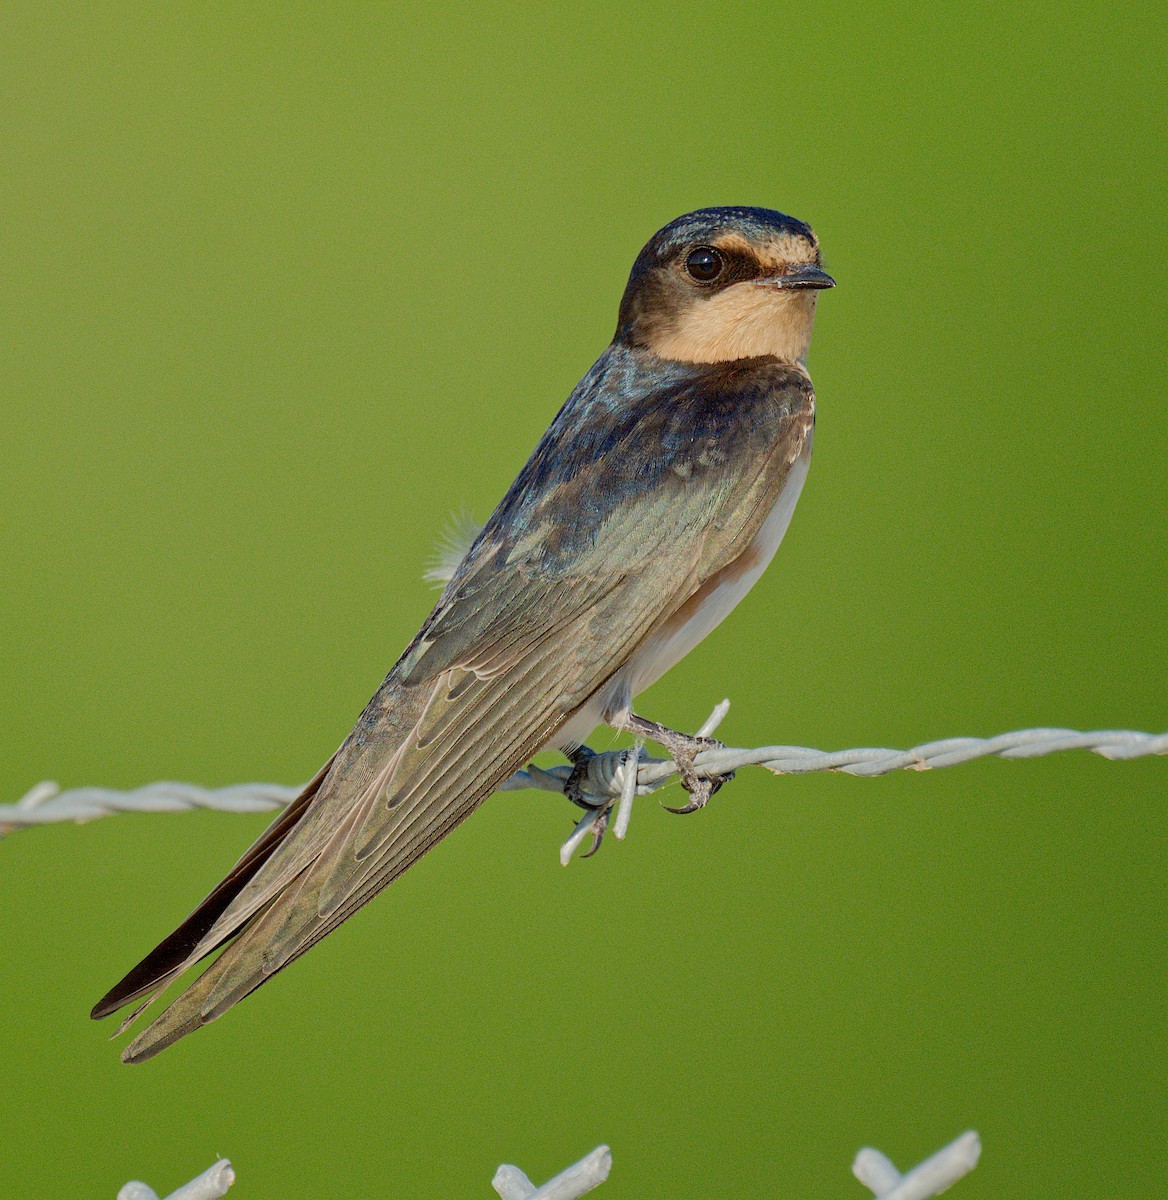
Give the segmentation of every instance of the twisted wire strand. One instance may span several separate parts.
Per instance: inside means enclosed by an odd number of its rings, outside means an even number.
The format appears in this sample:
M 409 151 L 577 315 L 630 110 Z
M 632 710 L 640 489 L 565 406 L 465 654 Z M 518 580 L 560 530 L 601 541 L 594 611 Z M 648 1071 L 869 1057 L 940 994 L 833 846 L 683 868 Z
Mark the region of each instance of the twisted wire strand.
M 1036 728 L 1005 733 L 989 738 L 958 737 L 925 743 L 909 749 L 858 748 L 828 752 L 806 747 L 776 745 L 750 749 L 722 748 L 701 751 L 694 760 L 695 772 L 707 778 L 757 764 L 776 774 L 802 774 L 829 770 L 868 778 L 901 769 L 926 770 L 958 765 L 984 757 L 1029 758 L 1070 750 L 1085 750 L 1115 761 L 1168 753 L 1168 732 L 1157 734 L 1126 730 L 1080 731 L 1058 728 Z M 265 782 L 209 789 L 186 783 L 160 781 L 127 792 L 93 786 L 61 791 L 52 781 L 37 784 L 14 805 L 0 805 L 0 835 L 21 827 L 67 821 L 84 822 L 120 812 L 172 812 L 204 808 L 241 814 L 282 808 L 302 789 Z M 621 750 L 598 753 L 589 759 L 582 789 L 586 797 L 601 802 L 632 799 L 626 773 L 632 752 Z M 504 782 L 499 791 L 537 789 L 563 793 L 572 768 L 566 765 L 544 770 L 533 764 Z M 673 760 L 651 758 L 638 751 L 635 795 L 645 795 L 667 784 L 679 771 Z M 702 733 L 712 732 L 728 706 L 723 702 L 703 727 Z
M 991 738 L 953 738 L 921 744 L 910 749 L 858 748 L 831 752 L 796 746 L 769 746 L 752 749 L 722 748 L 702 751 L 695 757 L 694 767 L 699 776 L 707 777 L 727 774 L 747 766 L 761 766 L 776 774 L 802 774 L 827 770 L 859 776 L 877 776 L 901 769 L 926 770 L 957 765 L 983 757 L 1030 758 L 1073 749 L 1087 750 L 1112 760 L 1168 754 L 1168 735 L 1116 730 L 1087 732 L 1054 728 L 1038 728 L 1007 733 Z M 597 796 L 620 797 L 628 751 L 614 751 L 596 755 L 589 761 L 585 791 Z M 561 792 L 572 768 L 555 766 L 549 770 L 531 767 L 508 780 L 500 790 L 532 788 Z M 644 757 L 639 758 L 636 794 L 643 795 L 655 790 L 679 773 L 676 762 Z

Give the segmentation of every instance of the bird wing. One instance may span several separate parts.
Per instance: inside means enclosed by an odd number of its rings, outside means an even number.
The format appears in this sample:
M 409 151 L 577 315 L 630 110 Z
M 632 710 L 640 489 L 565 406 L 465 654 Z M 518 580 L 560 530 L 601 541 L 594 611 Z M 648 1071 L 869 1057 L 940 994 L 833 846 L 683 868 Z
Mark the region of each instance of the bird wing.
M 785 414 L 781 436 L 764 438 L 769 453 L 745 464 L 720 458 L 683 471 L 666 471 L 634 501 L 610 503 L 590 540 L 557 557 L 548 550 L 583 494 L 605 495 L 602 459 L 596 459 L 601 476 L 541 484 L 537 503 L 527 506 L 521 521 L 502 504 L 451 581 L 427 623 L 379 689 L 325 773 L 235 868 L 235 894 L 224 904 L 223 884 L 185 924 L 196 934 L 162 945 L 99 1004 L 98 1016 L 169 982 L 225 942 L 230 942 L 218 959 L 124 1050 L 123 1061 L 141 1061 L 221 1014 L 329 933 L 469 815 L 501 782 L 551 739 L 557 727 L 624 663 L 639 643 L 711 576 L 742 552 L 765 517 L 808 430 L 806 414 Z

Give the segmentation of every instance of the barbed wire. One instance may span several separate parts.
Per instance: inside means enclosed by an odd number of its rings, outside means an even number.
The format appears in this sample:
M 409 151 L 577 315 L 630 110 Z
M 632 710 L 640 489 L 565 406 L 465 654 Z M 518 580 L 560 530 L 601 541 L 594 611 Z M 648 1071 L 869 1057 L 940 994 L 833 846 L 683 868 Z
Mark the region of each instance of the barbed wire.
M 909 749 L 867 748 L 827 751 L 797 746 L 775 745 L 753 748 L 720 747 L 701 751 L 694 759 L 693 769 L 700 778 L 722 777 L 748 766 L 760 766 L 777 775 L 800 775 L 824 770 L 869 778 L 902 769 L 922 771 L 958 765 L 984 757 L 1031 758 L 1071 750 L 1086 750 L 1113 761 L 1168 754 L 1168 735 L 1126 730 L 1079 731 L 1062 728 L 1030 728 L 986 738 L 963 737 L 927 742 Z M 61 790 L 55 782 L 40 782 L 13 805 L 0 805 L 0 836 L 22 827 L 68 821 L 80 823 L 122 812 L 174 812 L 200 808 L 239 813 L 261 812 L 285 806 L 299 794 L 302 788 L 259 782 L 207 789 L 189 783 L 159 782 L 126 791 L 95 787 Z M 627 831 L 634 796 L 651 794 L 680 774 L 676 761 L 644 756 L 640 740 L 632 748 L 591 754 L 577 783 L 584 799 L 591 805 L 560 852 L 565 864 L 588 834 L 602 828 L 611 808 L 616 808 L 614 835 L 622 839 Z M 502 783 L 498 791 L 537 789 L 563 794 L 574 769 L 569 764 L 545 769 L 531 764 Z M 710 737 L 730 708 L 725 699 L 713 711 L 697 735 Z
M 859 1150 L 852 1167 L 854 1176 L 874 1193 L 874 1200 L 927 1200 L 940 1194 L 976 1166 L 982 1150 L 977 1132 L 968 1131 L 903 1176 L 886 1156 L 873 1148 Z M 502 1200 L 577 1200 L 607 1180 L 613 1163 L 609 1146 L 601 1145 L 538 1188 L 517 1165 L 503 1164 L 497 1170 L 491 1183 Z M 223 1159 L 171 1194 L 166 1200 L 220 1200 L 236 1180 L 229 1160 Z M 117 1200 L 160 1200 L 150 1185 L 134 1180 L 119 1190 Z
M 236 1180 L 229 1160 L 221 1159 L 194 1179 L 185 1184 L 169 1195 L 165 1200 L 220 1200 Z M 159 1200 L 157 1193 L 146 1182 L 132 1181 L 122 1186 L 117 1195 L 117 1200 Z
M 55 782 L 45 781 L 36 785 L 14 805 L 0 805 L 0 835 L 22 827 L 63 822 L 83 823 L 118 813 L 142 812 L 157 813 L 186 811 L 203 808 L 236 813 L 255 813 L 284 807 L 300 793 L 302 787 L 262 783 L 249 783 L 214 789 L 188 783 L 164 781 L 125 791 L 90 786 L 62 791 Z
M 872 1148 L 862 1149 L 857 1155 L 852 1168 L 854 1176 L 874 1193 L 875 1200 L 928 1200 L 944 1191 L 977 1166 L 981 1152 L 980 1137 L 971 1129 L 902 1176 L 886 1155 Z
M 508 1164 L 500 1165 L 492 1180 L 492 1186 L 502 1200 L 577 1200 L 606 1180 L 611 1170 L 612 1156 L 608 1145 L 601 1145 L 538 1188 L 519 1167 Z

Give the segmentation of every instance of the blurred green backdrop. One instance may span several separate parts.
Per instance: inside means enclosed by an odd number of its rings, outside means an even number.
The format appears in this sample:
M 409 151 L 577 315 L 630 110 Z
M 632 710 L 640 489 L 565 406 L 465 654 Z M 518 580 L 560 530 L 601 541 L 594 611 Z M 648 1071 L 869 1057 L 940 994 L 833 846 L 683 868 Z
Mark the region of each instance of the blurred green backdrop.
M 815 465 L 776 565 L 730 622 L 651 692 L 642 708 L 677 727 L 694 726 L 723 694 L 735 702 L 722 734 L 734 744 L 890 745 L 1031 726 L 1166 728 L 1165 549 L 1166 40 L 1164 7 L 1038 3 L 1007 6 L 540 6 L 6 5 L 0 134 L 2 511 L 3 797 L 8 802 L 41 778 L 129 787 L 156 779 L 301 781 L 330 753 L 430 606 L 422 568 L 452 510 L 485 516 L 611 330 L 628 267 L 646 237 L 679 212 L 712 202 L 773 205 L 814 223 L 840 287 L 823 298 L 811 364 L 820 403 Z M 987 1148 L 963 1198 L 1154 1193 L 1163 1188 L 1165 1058 L 1163 854 L 1168 763 L 1067 756 L 873 780 L 745 774 L 702 814 L 680 821 L 642 801 L 627 842 L 561 870 L 569 806 L 535 793 L 499 797 L 339 934 L 233 1013 L 143 1068 L 123 1068 L 88 1006 L 204 895 L 267 821 L 222 815 L 147 816 L 22 832 L 0 844 L 0 1119 L 9 1136 L 0 1182 L 9 1194 L 110 1196 L 131 1176 L 168 1191 L 225 1153 L 237 1164 L 239 1196 L 484 1196 L 502 1159 L 542 1180 L 603 1139 L 616 1155 L 605 1197 L 862 1195 L 847 1166 L 868 1142 L 908 1166 L 970 1125 Z

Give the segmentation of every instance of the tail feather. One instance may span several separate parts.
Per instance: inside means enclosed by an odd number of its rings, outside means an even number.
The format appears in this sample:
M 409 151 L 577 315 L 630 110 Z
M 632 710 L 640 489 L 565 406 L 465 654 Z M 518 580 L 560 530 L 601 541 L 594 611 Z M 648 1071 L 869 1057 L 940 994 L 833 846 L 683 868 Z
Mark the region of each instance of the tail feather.
M 105 995 L 91 1010 L 92 1019 L 102 1019 L 127 1004 L 162 989 L 193 962 L 192 957 L 214 925 L 257 872 L 296 827 L 333 764 L 335 756 L 321 769 L 300 794 L 242 857 L 230 873 L 203 901 L 193 913 Z M 213 945 L 204 949 L 199 958 L 213 951 Z M 229 938 L 236 931 L 229 931 L 216 945 Z
M 300 889 L 294 884 L 277 895 L 263 908 L 249 918 L 215 961 L 195 980 L 122 1051 L 121 1059 L 125 1064 L 147 1061 L 187 1034 L 217 1018 L 276 974 L 287 962 L 273 970 L 264 969 L 264 951 L 272 924 L 286 918 L 287 910 L 295 905 Z
M 245 926 L 240 938 L 228 945 L 222 955 L 178 996 L 122 1050 L 121 1061 L 128 1064 L 142 1062 L 152 1058 L 189 1033 L 213 1020 L 237 1000 L 241 999 L 262 984 L 268 976 L 252 974 L 236 983 L 228 1003 L 210 1010 L 206 1003 L 207 998 L 238 958 L 236 952 L 246 939 L 250 926 Z

